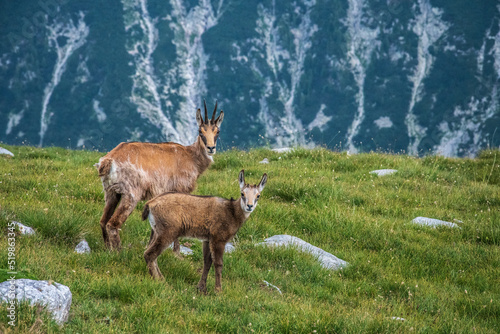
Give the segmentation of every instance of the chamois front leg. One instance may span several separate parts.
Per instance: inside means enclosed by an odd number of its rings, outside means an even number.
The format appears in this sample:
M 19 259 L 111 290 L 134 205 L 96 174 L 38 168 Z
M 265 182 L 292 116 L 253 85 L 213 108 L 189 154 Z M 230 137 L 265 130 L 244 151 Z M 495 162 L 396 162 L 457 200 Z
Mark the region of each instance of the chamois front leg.
M 198 284 L 198 290 L 201 292 L 206 293 L 206 282 L 208 275 L 210 269 L 212 264 L 212 256 L 210 251 L 209 242 L 207 241 L 203 241 L 203 251 L 204 263 L 203 268 L 202 275 Z
M 210 247 L 214 265 L 215 271 L 215 293 L 222 292 L 222 287 L 221 280 L 223 264 L 223 257 L 225 245 L 225 242 L 219 242 L 210 241 Z

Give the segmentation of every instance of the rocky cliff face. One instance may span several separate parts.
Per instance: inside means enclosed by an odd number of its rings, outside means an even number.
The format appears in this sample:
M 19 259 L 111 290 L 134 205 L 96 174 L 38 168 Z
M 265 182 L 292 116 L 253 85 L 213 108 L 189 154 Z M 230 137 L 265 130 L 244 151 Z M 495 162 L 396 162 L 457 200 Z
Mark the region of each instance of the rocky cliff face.
M 474 156 L 481 148 L 500 145 L 500 99 L 497 92 L 500 81 L 500 5 L 494 0 L 477 2 L 450 0 L 336 0 L 258 1 L 254 2 L 222 0 L 111 0 L 104 3 L 90 3 L 86 1 L 43 0 L 2 4 L 0 46 L 0 138 L 3 142 L 108 149 L 125 140 L 193 142 L 197 132 L 194 114 L 205 98 L 210 108 L 217 99 L 226 113 L 220 144 L 223 148 L 261 146 L 324 145 L 353 152 L 380 149 L 417 155 L 432 152 L 450 156 Z

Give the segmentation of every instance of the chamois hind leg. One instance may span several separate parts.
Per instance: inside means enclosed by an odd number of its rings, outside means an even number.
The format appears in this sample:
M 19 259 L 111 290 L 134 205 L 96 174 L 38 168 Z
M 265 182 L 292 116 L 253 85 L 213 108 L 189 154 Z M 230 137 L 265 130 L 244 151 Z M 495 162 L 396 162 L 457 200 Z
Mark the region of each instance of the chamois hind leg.
M 225 245 L 225 242 L 216 241 L 211 240 L 209 244 L 215 270 L 215 292 L 222 292 L 222 286 L 221 281 L 223 262 L 223 257 Z
M 146 262 L 150 275 L 155 279 L 164 279 L 164 277 L 159 269 L 157 262 L 157 258 L 172 241 L 173 238 L 167 238 L 159 236 L 158 233 L 152 233 L 152 239 L 149 245 L 144 254 L 144 258 Z
M 201 292 L 206 293 L 206 282 L 208 275 L 210 269 L 212 264 L 212 257 L 209 246 L 209 242 L 204 240 L 203 245 L 203 253 L 204 263 L 203 268 L 202 275 L 198 284 L 198 290 Z
M 104 241 L 106 247 L 109 247 L 109 239 L 108 234 L 106 229 L 106 225 L 111 218 L 120 200 L 120 195 L 112 191 L 106 191 L 105 196 L 105 205 L 103 214 L 100 221 L 101 228 Z
M 119 250 L 120 248 L 121 240 L 120 242 L 119 230 L 122 225 L 133 211 L 137 205 L 138 201 L 133 198 L 132 195 L 126 195 L 122 194 L 120 203 L 119 204 L 111 218 L 106 225 L 106 230 L 108 235 L 109 241 L 109 245 L 111 249 Z

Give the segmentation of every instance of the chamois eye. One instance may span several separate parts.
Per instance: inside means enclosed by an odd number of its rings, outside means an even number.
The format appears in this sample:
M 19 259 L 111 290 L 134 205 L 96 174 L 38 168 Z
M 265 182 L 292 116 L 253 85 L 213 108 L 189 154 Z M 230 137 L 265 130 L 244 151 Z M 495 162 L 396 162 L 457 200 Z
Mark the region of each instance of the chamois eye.
M 245 197 L 244 193 L 241 193 L 241 197 Z
M 256 196 L 257 199 L 261 198 L 260 197 L 260 194 Z

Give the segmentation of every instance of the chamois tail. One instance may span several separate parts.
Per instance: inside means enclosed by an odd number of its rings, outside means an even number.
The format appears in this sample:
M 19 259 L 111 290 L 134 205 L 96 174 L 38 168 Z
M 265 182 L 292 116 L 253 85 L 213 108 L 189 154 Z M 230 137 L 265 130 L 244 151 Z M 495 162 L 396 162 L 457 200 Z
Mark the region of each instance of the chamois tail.
M 108 175 L 111 170 L 112 164 L 112 160 L 110 159 L 105 159 L 101 161 L 97 167 L 98 168 L 99 176 L 102 177 Z

